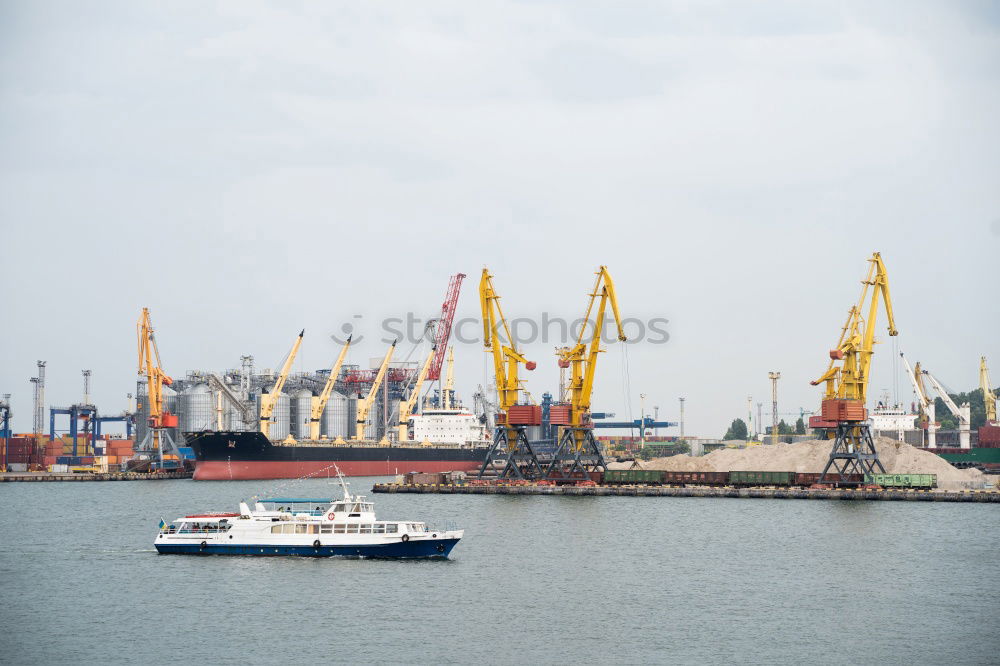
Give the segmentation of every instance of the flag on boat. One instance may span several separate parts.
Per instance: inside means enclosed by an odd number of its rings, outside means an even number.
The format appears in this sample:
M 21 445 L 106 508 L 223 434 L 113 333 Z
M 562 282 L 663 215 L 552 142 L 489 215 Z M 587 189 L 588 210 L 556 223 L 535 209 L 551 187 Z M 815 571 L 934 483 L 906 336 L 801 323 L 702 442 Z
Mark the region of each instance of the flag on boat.
M 159 524 L 159 528 L 161 531 L 165 529 L 167 524 L 165 522 L 161 517 Z

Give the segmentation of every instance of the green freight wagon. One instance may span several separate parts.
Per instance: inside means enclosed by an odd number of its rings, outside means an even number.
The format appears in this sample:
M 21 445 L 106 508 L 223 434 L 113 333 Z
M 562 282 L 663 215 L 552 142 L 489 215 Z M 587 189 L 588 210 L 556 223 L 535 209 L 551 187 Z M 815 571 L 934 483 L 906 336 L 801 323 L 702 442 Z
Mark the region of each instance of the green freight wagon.
M 663 473 L 661 470 L 643 470 L 633 469 L 631 470 L 608 470 L 604 472 L 603 480 L 605 484 L 644 485 L 656 485 L 662 483 Z
M 729 484 L 735 486 L 789 486 L 794 485 L 795 479 L 795 473 L 783 471 L 778 472 L 760 471 L 729 471 Z
M 928 489 L 937 487 L 936 474 L 875 474 L 866 476 L 866 483 L 880 486 L 888 488 L 921 488 Z

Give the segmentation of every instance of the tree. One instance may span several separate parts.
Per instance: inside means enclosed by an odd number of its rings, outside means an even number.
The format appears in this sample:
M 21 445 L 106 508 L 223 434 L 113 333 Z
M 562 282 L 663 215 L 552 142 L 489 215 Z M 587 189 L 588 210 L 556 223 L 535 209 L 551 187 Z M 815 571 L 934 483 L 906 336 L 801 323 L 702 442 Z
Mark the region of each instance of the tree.
M 784 435 L 793 434 L 792 430 L 786 423 L 783 419 L 779 421 L 778 428 L 778 435 Z
M 799 417 L 796 422 L 795 427 L 795 434 L 800 435 L 806 435 L 806 430 L 805 423 L 801 417 Z
M 738 418 L 738 419 L 733 420 L 729 428 L 726 432 L 723 438 L 725 440 L 743 440 L 747 439 L 747 426 L 743 420 Z

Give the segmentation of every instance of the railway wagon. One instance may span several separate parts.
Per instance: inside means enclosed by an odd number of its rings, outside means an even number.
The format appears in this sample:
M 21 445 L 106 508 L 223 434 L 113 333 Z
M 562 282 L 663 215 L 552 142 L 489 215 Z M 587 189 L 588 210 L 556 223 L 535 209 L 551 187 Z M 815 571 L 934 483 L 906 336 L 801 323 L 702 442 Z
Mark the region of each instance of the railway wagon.
M 663 483 L 670 485 L 697 485 L 724 486 L 728 484 L 729 478 L 729 472 L 678 471 L 665 471 L 663 474 Z
M 935 474 L 874 474 L 866 477 L 865 482 L 871 484 L 881 486 L 885 488 L 918 488 L 929 489 L 937 487 L 937 480 Z
M 733 486 L 791 486 L 796 484 L 795 472 L 779 471 L 775 472 L 769 471 L 729 471 L 729 484 Z
M 603 475 L 603 483 L 610 485 L 659 485 L 663 483 L 663 478 L 664 472 L 660 470 L 649 470 L 631 469 L 629 470 L 606 470 Z
M 837 473 L 828 473 L 824 481 L 825 484 L 836 485 L 842 483 L 860 485 L 863 477 L 859 474 L 849 474 L 842 480 L 841 475 Z M 800 472 L 795 474 L 795 485 L 808 487 L 812 485 L 821 483 L 822 473 L 817 472 L 809 473 Z

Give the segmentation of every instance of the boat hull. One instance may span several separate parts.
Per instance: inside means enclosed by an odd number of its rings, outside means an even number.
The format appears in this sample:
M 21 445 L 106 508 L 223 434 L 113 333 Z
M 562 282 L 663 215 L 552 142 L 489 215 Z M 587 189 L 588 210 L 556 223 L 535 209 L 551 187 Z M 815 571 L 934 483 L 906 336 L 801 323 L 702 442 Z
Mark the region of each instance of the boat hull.
M 336 557 L 394 559 L 446 559 L 460 539 L 424 539 L 378 544 L 328 545 L 316 547 L 308 545 L 268 544 L 246 544 L 156 543 L 155 547 L 160 554 L 234 555 L 272 556 Z
M 346 476 L 383 476 L 414 472 L 474 471 L 479 469 L 488 451 L 487 447 L 402 446 L 301 444 L 297 445 L 276 445 L 258 432 L 200 432 L 185 435 L 196 456 L 194 480 L 251 480 L 336 475 L 337 467 Z

